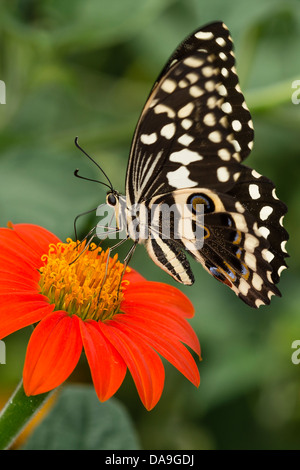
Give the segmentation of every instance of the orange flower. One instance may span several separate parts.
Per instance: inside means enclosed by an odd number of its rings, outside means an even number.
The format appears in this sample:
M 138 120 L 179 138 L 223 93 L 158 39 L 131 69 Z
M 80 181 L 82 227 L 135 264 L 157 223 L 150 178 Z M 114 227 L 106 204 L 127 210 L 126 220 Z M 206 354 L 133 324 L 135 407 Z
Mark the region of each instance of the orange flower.
M 134 270 L 128 269 L 120 286 L 123 265 L 115 257 L 107 260 L 107 253 L 99 249 L 85 250 L 70 239 L 64 244 L 54 235 L 42 227 L 28 224 L 11 225 L 7 228 L 0 228 L 0 339 L 27 325 L 37 324 L 28 344 L 23 373 L 24 390 L 28 396 L 47 392 L 63 383 L 73 371 L 84 347 L 97 395 L 102 402 L 108 399 L 118 390 L 123 381 L 128 367 L 144 406 L 151 410 L 160 398 L 164 383 L 164 367 L 158 354 L 164 357 L 197 387 L 200 381 L 198 369 L 192 356 L 182 343 L 186 344 L 200 356 L 200 347 L 197 337 L 185 318 L 193 317 L 194 310 L 192 304 L 177 288 L 161 283 L 147 281 Z

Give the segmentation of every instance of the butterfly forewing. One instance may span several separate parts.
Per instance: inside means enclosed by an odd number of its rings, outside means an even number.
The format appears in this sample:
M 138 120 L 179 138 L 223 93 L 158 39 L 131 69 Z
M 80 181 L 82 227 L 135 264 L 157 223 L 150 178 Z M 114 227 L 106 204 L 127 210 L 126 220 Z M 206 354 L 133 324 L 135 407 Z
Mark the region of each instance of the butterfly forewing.
M 170 234 L 166 236 L 162 217 L 155 212 L 154 219 L 150 220 L 149 237 L 144 241 L 148 252 L 155 263 L 183 284 L 193 284 L 194 278 L 184 251 L 189 252 L 215 278 L 231 288 L 243 301 L 253 307 L 270 303 L 271 295 L 281 295 L 276 285 L 285 266 L 287 232 L 281 225 L 287 207 L 278 199 L 272 182 L 241 163 L 251 151 L 254 136 L 251 118 L 238 82 L 231 38 L 225 23 L 217 22 L 196 31 L 180 44 L 165 66 L 154 85 L 137 124 L 132 144 L 126 178 L 126 198 L 127 208 L 143 203 L 149 212 L 157 204 L 177 208 L 177 217 L 169 224 Z M 204 218 L 200 223 L 193 206 L 193 201 L 202 201 L 204 205 Z M 192 206 L 190 212 L 183 217 L 182 205 Z M 203 229 L 201 236 L 191 233 L 199 227 Z
M 238 80 L 234 67 L 234 57 L 232 53 L 232 42 L 227 29 L 223 23 L 218 23 L 196 32 L 180 45 L 154 86 L 140 118 L 134 137 L 127 173 L 127 196 L 130 204 L 150 198 L 154 195 L 185 187 L 204 186 L 227 190 L 233 185 L 238 173 L 240 160 L 246 157 L 249 152 L 253 137 L 251 118 L 238 84 Z

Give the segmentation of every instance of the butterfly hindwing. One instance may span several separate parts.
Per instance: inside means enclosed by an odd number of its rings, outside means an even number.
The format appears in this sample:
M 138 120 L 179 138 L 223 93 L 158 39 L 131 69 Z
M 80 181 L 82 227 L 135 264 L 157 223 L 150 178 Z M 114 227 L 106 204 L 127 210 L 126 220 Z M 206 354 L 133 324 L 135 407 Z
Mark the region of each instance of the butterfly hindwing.
M 275 285 L 279 280 L 278 272 L 286 266 L 284 259 L 287 254 L 281 250 L 275 254 L 274 248 L 269 241 L 265 230 L 272 225 L 274 230 L 281 228 L 280 219 L 285 212 L 285 206 L 280 204 L 282 214 L 276 219 L 270 220 L 270 225 L 264 220 L 264 225 L 259 224 L 255 211 L 265 215 L 269 210 L 264 208 L 272 207 L 277 201 L 273 190 L 265 192 L 265 198 L 260 202 L 247 200 L 245 204 L 230 194 L 225 194 L 203 188 L 181 189 L 152 199 L 148 207 L 152 212 L 151 234 L 146 243 L 147 250 L 154 262 L 178 281 L 188 285 L 192 284 L 194 278 L 189 264 L 185 256 L 184 251 L 189 253 L 215 278 L 232 289 L 243 301 L 253 307 L 257 307 L 262 304 L 269 304 L 272 295 L 280 296 L 280 292 Z M 251 180 L 250 173 L 254 171 L 246 167 L 242 167 L 243 180 L 248 180 L 248 186 L 258 179 L 257 173 Z M 177 213 L 173 217 L 167 216 L 168 207 Z M 197 204 L 202 204 L 202 212 L 197 214 Z M 287 239 L 287 232 L 282 228 L 282 238 Z M 260 186 L 263 193 L 266 181 Z M 274 188 L 273 184 L 267 179 L 270 188 Z M 159 218 L 155 214 L 162 214 Z

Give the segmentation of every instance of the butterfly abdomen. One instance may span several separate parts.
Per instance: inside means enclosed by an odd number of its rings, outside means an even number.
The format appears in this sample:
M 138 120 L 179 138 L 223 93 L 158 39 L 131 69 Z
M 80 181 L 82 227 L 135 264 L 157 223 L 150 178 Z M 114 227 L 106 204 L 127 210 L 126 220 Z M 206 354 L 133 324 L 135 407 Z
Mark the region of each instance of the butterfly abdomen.
M 144 242 L 149 255 L 157 265 L 169 274 L 179 282 L 186 285 L 192 285 L 195 279 L 187 259 L 180 246 L 170 239 L 164 239 L 158 236 L 153 236 Z

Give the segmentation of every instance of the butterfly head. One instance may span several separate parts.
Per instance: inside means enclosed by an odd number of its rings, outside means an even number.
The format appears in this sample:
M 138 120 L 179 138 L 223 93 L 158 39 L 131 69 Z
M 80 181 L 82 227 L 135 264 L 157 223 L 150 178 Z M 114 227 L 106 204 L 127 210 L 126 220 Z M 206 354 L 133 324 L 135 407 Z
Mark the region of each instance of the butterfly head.
M 115 190 L 107 192 L 106 201 L 108 205 L 114 207 L 118 205 L 119 201 L 119 195 Z
M 126 210 L 126 198 L 114 189 L 111 189 L 111 190 L 107 192 L 106 198 L 106 202 L 108 206 L 112 207 L 114 209 L 117 229 L 118 231 L 124 229 L 126 230 L 127 211 Z

